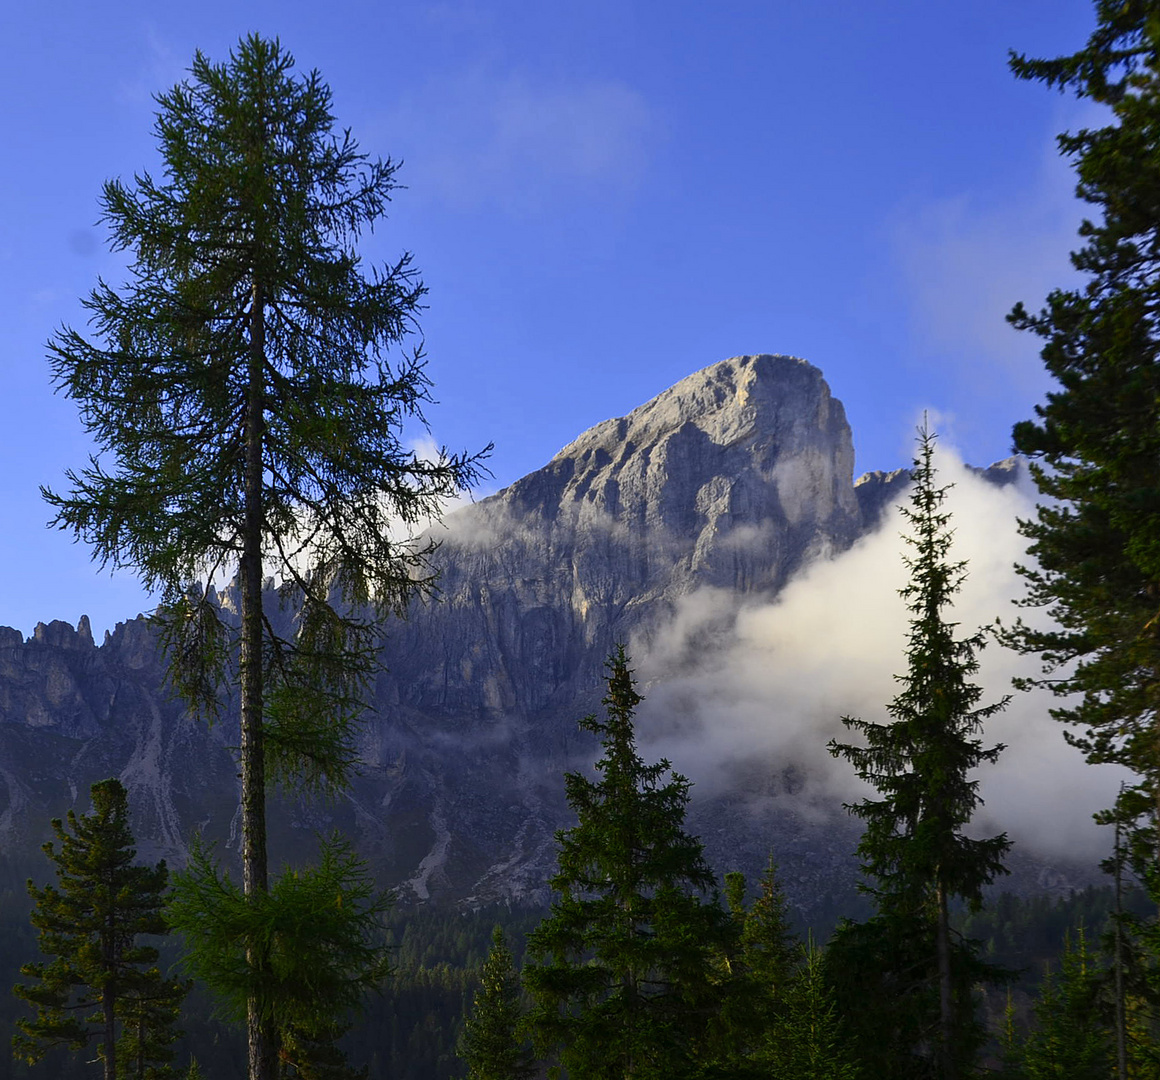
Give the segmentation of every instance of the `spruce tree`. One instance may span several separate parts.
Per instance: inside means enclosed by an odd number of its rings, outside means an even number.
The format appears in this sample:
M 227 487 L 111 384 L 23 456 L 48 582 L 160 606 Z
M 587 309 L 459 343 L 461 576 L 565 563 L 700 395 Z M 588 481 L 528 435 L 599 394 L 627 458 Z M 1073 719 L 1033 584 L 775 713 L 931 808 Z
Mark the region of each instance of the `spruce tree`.
M 1073 944 L 1070 934 L 1065 937 L 1063 953 L 1058 974 L 1047 968 L 1034 1005 L 1035 1027 L 1023 1043 L 1020 1056 L 1021 1074 L 1026 1080 L 1052 1080 L 1059 1077 L 1068 1080 L 1107 1080 L 1116 1075 L 1114 1037 L 1107 1003 L 1101 999 L 1107 982 L 1087 944 L 1084 932 L 1080 926 Z
M 1160 4 L 1155 0 L 1100 0 L 1096 5 L 1097 25 L 1085 48 L 1073 55 L 1043 61 L 1012 54 L 1011 67 L 1018 78 L 1038 80 L 1110 109 L 1109 123 L 1061 135 L 1058 144 L 1077 170 L 1077 195 L 1095 210 L 1079 229 L 1084 242 L 1071 261 L 1086 280 L 1074 289 L 1052 291 L 1043 310 L 1033 315 L 1020 302 L 1008 318 L 1014 326 L 1042 337 L 1041 359 L 1056 384 L 1032 419 L 1014 426 L 1014 447 L 1032 458 L 1031 472 L 1044 499 L 1034 519 L 1020 523 L 1032 560 L 1021 570 L 1029 585 L 1026 603 L 1051 615 L 1049 626 L 1018 623 L 1006 638 L 1012 646 L 1043 659 L 1046 675 L 1023 683 L 1045 686 L 1064 699 L 1051 714 L 1076 729 L 1064 734 L 1093 763 L 1121 763 L 1136 775 L 1104 820 L 1119 819 L 1130 831 L 1131 864 L 1160 904 L 1160 616 L 1160 341 L 1154 299 L 1160 284 L 1157 189 L 1160 185 Z
M 972 772 L 982 763 L 995 761 L 1002 747 L 985 748 L 978 737 L 983 721 L 1003 707 L 1007 701 L 980 708 L 981 688 L 969 680 L 979 667 L 975 654 L 984 642 L 981 633 L 958 639 L 945 613 L 965 579 L 965 563 L 948 561 L 953 535 L 943 505 L 947 488 L 935 485 L 934 437 L 925 424 L 919 429 L 910 506 L 902 509 L 912 532 L 904 537 L 914 554 L 905 558 L 911 577 L 901 592 L 911 613 L 906 650 L 907 672 L 897 678 L 902 688 L 887 708 L 892 722 L 883 724 L 844 716 L 842 723 L 865 738 L 865 746 L 830 742 L 830 752 L 850 760 L 860 778 L 872 784 L 880 795 L 847 808 L 867 824 L 858 848 L 863 871 L 873 882 L 862 887 L 876 899 L 880 922 L 873 924 L 901 943 L 928 942 L 937 986 L 937 1030 L 932 1033 L 940 1076 L 955 1080 L 971 1054 L 969 1033 L 962 1029 L 971 1004 L 963 999 L 961 977 L 956 977 L 956 944 L 949 922 L 949 900 L 959 896 L 977 910 L 983 887 L 1004 871 L 1003 857 L 1010 845 L 1005 834 L 985 839 L 970 838 L 963 833 L 980 801 Z M 922 989 L 920 955 L 906 960 L 910 972 L 898 985 L 914 994 Z
M 252 34 L 220 65 L 196 53 L 188 80 L 159 96 L 156 126 L 164 174 L 106 183 L 101 204 L 114 248 L 131 254 L 130 279 L 119 291 L 102 280 L 85 301 L 95 339 L 65 327 L 50 342 L 57 386 L 78 402 L 84 424 L 100 449 L 87 468 L 68 474 L 71 491 L 44 494 L 56 509 L 55 523 L 89 542 L 101 564 L 130 567 L 159 595 L 173 685 L 204 714 L 214 715 L 225 678 L 237 677 L 241 710 L 240 756 L 243 889 L 257 901 L 268 892 L 266 801 L 268 778 L 341 789 L 356 759 L 351 728 L 362 708 L 363 687 L 377 666 L 377 615 L 404 611 L 414 597 L 430 589 L 429 546 L 396 541 L 397 525 L 421 525 L 476 474 L 477 460 L 454 454 L 425 458 L 402 445 L 404 422 L 419 422 L 430 391 L 419 347 L 404 347 L 425 293 L 409 257 L 365 274 L 356 248 L 360 233 L 381 220 L 395 184 L 396 164 L 366 157 L 348 132 L 336 131 L 329 89 L 317 72 L 295 76 L 293 57 L 278 43 Z M 274 1080 L 277 1053 L 276 1020 L 267 1004 L 253 998 L 247 1016 L 250 1080 Z M 213 603 L 207 587 L 237 572 L 240 629 Z M 260 933 L 247 944 L 254 986 L 271 985 L 269 956 Z M 269 574 L 280 582 L 293 630 L 280 633 L 263 588 Z
M 784 992 L 796 969 L 799 950 L 790 925 L 788 906 L 777 872 L 776 864 L 771 856 L 759 882 L 759 893 L 745 915 L 741 938 L 743 955 L 746 967 L 768 998 L 775 999 Z
M 39 949 L 53 960 L 23 965 L 20 973 L 31 982 L 15 986 L 14 993 L 36 1009 L 36 1019 L 20 1019 L 13 1045 L 17 1055 L 32 1064 L 57 1045 L 80 1050 L 95 1044 L 107 1080 L 157 1080 L 176 1075 L 169 1066 L 178 1010 L 189 985 L 164 977 L 157 968 L 158 950 L 137 940 L 142 935 L 161 936 L 168 931 L 162 912 L 168 882 L 164 860 L 153 867 L 138 865 L 129 824 L 127 794 L 119 780 L 109 779 L 91 786 L 92 812 L 79 816 L 70 809 L 66 824 L 57 818 L 51 824 L 58 841 L 45 844 L 43 851 L 56 866 L 57 884 L 38 887 L 29 880 L 28 891 L 34 903 L 30 921 L 39 931 Z
M 833 994 L 826 982 L 822 954 L 811 939 L 802 948 L 802 962 L 794 977 L 784 988 L 782 1013 L 777 1024 L 767 1035 L 767 1058 L 771 1067 L 766 1075 L 791 1077 L 795 1080 L 856 1080 L 859 1072 L 844 1037 Z
M 998 1034 L 999 1067 L 995 1072 L 995 1080 L 1022 1080 L 1023 1044 L 1016 1027 L 1016 1011 L 1010 989 L 1008 987 L 1002 1026 Z
M 640 700 L 622 646 L 608 661 L 606 720 L 589 715 L 580 726 L 601 736 L 604 755 L 596 764 L 597 780 L 569 772 L 565 778 L 567 797 L 579 823 L 558 833 L 559 869 L 549 882 L 556 894 L 550 914 L 531 935 L 524 981 L 532 1000 L 528 1026 L 540 1054 L 557 1053 L 571 1080 L 679 1080 L 696 1075 L 698 1051 L 719 1000 L 715 962 L 731 937 L 730 920 L 711 894 L 715 879 L 704 859 L 701 842 L 683 830 L 690 782 L 671 770 L 668 760 L 646 765 L 636 750 L 633 717 Z
M 771 856 L 759 883 L 759 895 L 746 907 L 746 879 L 739 871 L 725 876 L 725 896 L 733 921 L 733 934 L 723 958 L 725 970 L 720 981 L 721 1009 L 712 1026 L 707 1044 L 714 1064 L 703 1075 L 735 1078 L 768 1076 L 777 1063 L 779 1041 L 783 1033 L 788 987 L 795 978 L 800 954 L 789 924 L 786 900 Z
M 481 973 L 481 985 L 474 998 L 472 1011 L 465 1024 L 457 1053 L 468 1066 L 468 1080 L 528 1080 L 536 1071 L 530 1047 L 526 1045 L 520 1029 L 523 1014 L 520 981 L 511 951 L 507 946 L 501 927 L 497 924 L 493 931 L 491 947 Z

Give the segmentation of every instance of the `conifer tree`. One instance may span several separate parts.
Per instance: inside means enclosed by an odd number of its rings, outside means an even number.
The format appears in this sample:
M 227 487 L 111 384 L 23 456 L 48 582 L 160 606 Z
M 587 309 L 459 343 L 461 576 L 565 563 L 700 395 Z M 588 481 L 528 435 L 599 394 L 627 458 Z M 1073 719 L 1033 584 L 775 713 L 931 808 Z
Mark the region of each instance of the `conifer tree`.
M 1029 585 L 1027 605 L 1044 609 L 1053 619 L 1048 627 L 1018 623 L 1006 638 L 1012 646 L 1043 659 L 1046 675 L 1023 683 L 1042 685 L 1064 698 L 1051 715 L 1077 729 L 1064 734 L 1093 763 L 1119 763 L 1138 777 L 1122 791 L 1106 821 L 1117 818 L 1132 832 L 1129 843 L 1132 867 L 1160 904 L 1160 623 L 1160 334 L 1155 315 L 1155 296 L 1160 284 L 1157 192 L 1160 168 L 1160 3 L 1155 0 L 1100 0 L 1095 4 L 1097 25 L 1085 47 L 1073 55 L 1043 61 L 1012 54 L 1011 67 L 1017 77 L 1041 81 L 1110 109 L 1109 124 L 1060 135 L 1059 147 L 1077 169 L 1077 195 L 1095 209 L 1079 230 L 1084 243 L 1071 259 L 1086 280 L 1078 288 L 1054 290 L 1036 315 L 1018 303 L 1008 321 L 1043 338 L 1042 361 L 1057 383 L 1032 419 L 1014 426 L 1015 449 L 1032 458 L 1031 472 L 1044 499 L 1034 519 L 1020 523 L 1032 561 L 1021 570 Z
M 160 936 L 168 932 L 162 913 L 168 875 L 164 860 L 153 867 L 138 865 L 129 824 L 127 793 L 119 780 L 109 779 L 91 786 L 92 812 L 79 816 L 70 809 L 66 824 L 57 818 L 51 824 L 58 841 L 45 844 L 43 850 L 56 867 L 57 885 L 27 885 L 34 904 L 30 919 L 39 932 L 39 949 L 53 960 L 23 965 L 20 973 L 32 982 L 15 986 L 14 993 L 36 1009 L 36 1019 L 20 1019 L 13 1045 L 17 1055 L 32 1064 L 57 1045 L 79 1050 L 94 1044 L 103 1063 L 105 1080 L 158 1080 L 175 1075 L 169 1066 L 178 1010 L 189 985 L 163 976 L 157 967 L 158 949 L 138 942 L 140 935 Z
M 160 596 L 172 683 L 199 711 L 213 717 L 224 679 L 236 677 L 241 707 L 240 760 L 243 889 L 258 905 L 269 890 L 266 817 L 267 779 L 341 789 L 355 761 L 351 727 L 361 712 L 364 684 L 377 667 L 376 615 L 399 611 L 431 587 L 427 545 L 395 541 L 396 526 L 422 524 L 477 473 L 476 459 L 442 453 L 431 460 L 403 447 L 403 422 L 420 421 L 429 390 L 420 348 L 402 349 L 425 294 L 409 257 L 364 274 L 356 248 L 361 231 L 381 220 L 395 184 L 396 164 L 366 157 L 348 132 L 336 132 L 329 89 L 317 72 L 295 76 L 293 57 L 278 43 L 252 34 L 220 65 L 196 53 L 188 80 L 159 96 L 156 126 L 164 174 L 106 183 L 101 203 L 115 249 L 131 253 L 130 280 L 119 291 L 101 280 L 85 302 L 96 339 L 65 327 L 50 342 L 57 386 L 78 402 L 84 424 L 100 449 L 87 468 L 68 474 L 70 492 L 44 492 L 56 509 L 55 523 L 89 542 L 101 564 L 130 567 Z M 247 1010 L 250 1080 L 275 1080 L 278 1023 L 267 1004 L 254 998 Z M 237 571 L 240 629 L 224 617 L 205 586 Z M 263 589 L 268 574 L 280 582 L 294 630 L 279 634 Z M 270 960 L 259 933 L 246 949 L 254 988 L 271 985 Z
M 1106 1005 L 1101 999 L 1105 979 L 1087 945 L 1085 932 L 1079 927 L 1073 944 L 1070 934 L 1066 937 L 1059 973 L 1046 969 L 1034 1007 L 1035 1028 L 1023 1043 L 1021 1054 L 1021 1073 L 1025 1080 L 1109 1080 L 1116 1072 L 1113 1034 Z
M 1016 1012 L 1010 989 L 1008 988 L 1003 1018 L 1003 1025 L 998 1035 L 999 1051 L 999 1068 L 995 1071 L 996 1080 L 1023 1080 L 1022 1068 L 1023 1054 L 1023 1044 L 1016 1027 Z
M 865 746 L 831 742 L 829 750 L 851 761 L 858 775 L 876 788 L 880 796 L 847 808 L 867 824 L 858 849 L 864 873 L 874 882 L 862 887 L 875 898 L 881 922 L 873 924 L 902 942 L 928 941 L 937 981 L 938 1025 L 934 1036 L 939 1074 L 947 1080 L 955 1080 L 970 1052 L 962 1014 L 970 1011 L 969 1001 L 962 1001 L 962 981 L 954 971 L 957 950 L 949 922 L 949 900 L 959 896 L 977 909 L 983 887 L 1004 871 L 1002 859 L 1010 845 L 1005 834 L 985 839 L 970 838 L 963 833 L 980 801 L 972 772 L 982 763 L 995 761 L 1002 747 L 985 748 L 978 737 L 983 721 L 1003 707 L 1006 701 L 980 708 L 981 688 L 969 680 L 979 667 L 975 654 L 983 643 L 981 633 L 957 639 L 945 613 L 965 577 L 965 563 L 948 561 L 952 539 L 948 513 L 942 508 L 947 488 L 935 486 L 934 437 L 925 424 L 919 430 L 910 507 L 902 511 L 913 532 L 904 538 L 914 553 L 905 559 L 912 577 L 901 593 L 911 612 L 906 654 L 908 671 L 898 678 L 902 688 L 887 708 L 892 722 L 884 724 L 844 716 L 844 724 L 865 738 Z M 899 986 L 922 989 L 920 955 L 906 961 L 912 970 Z
M 601 736 L 604 755 L 596 764 L 597 780 L 573 772 L 565 775 L 568 802 L 579 819 L 574 827 L 558 832 L 559 868 L 550 883 L 556 895 L 550 914 L 529 937 L 530 962 L 524 968 L 524 981 L 533 1001 L 528 1026 L 539 1054 L 557 1052 L 570 1080 L 679 1080 L 696 1075 L 698 1048 L 719 1001 L 713 969 L 731 934 L 730 920 L 712 895 L 714 877 L 704 859 L 701 842 L 683 830 L 690 782 L 672 771 L 666 759 L 648 766 L 636 750 L 633 717 L 639 701 L 623 646 L 608 661 L 605 721 L 589 715 L 580 726 Z
M 799 954 L 789 923 L 786 901 L 772 856 L 759 882 L 759 894 L 747 908 L 745 901 L 746 879 L 739 871 L 726 874 L 725 895 L 733 920 L 733 938 L 725 955 L 725 971 L 720 982 L 721 1010 L 713 1025 L 707 1044 L 715 1064 L 704 1075 L 736 1078 L 768 1076 L 778 1059 L 778 1049 L 784 1026 L 788 987 L 796 976 Z
M 243 1019 L 253 1000 L 262 1003 L 261 1021 L 270 1023 L 279 1044 L 279 1059 L 295 1064 L 303 1076 L 354 1078 L 334 1044 L 366 991 L 378 988 L 389 974 L 388 956 L 381 944 L 382 919 L 394 898 L 377 887 L 367 867 L 344 837 L 334 834 L 324 840 L 316 865 L 281 872 L 266 893 L 248 897 L 221 869 L 208 850 L 196 841 L 191 847 L 189 867 L 175 875 L 175 887 L 166 911 L 168 923 L 192 944 L 185 961 L 191 972 L 217 995 L 228 1018 Z M 262 939 L 268 963 L 257 970 L 247 958 L 248 942 Z
M 833 995 L 825 980 L 822 953 L 810 939 L 802 948 L 802 963 L 784 991 L 782 1015 L 767 1036 L 767 1053 L 771 1068 L 765 1075 L 792 1077 L 796 1080 L 856 1080 L 859 1073 L 844 1039 Z
M 793 976 L 797 963 L 799 950 L 790 925 L 787 901 L 778 876 L 775 862 L 771 855 L 767 867 L 759 881 L 759 893 L 745 916 L 741 938 L 743 954 L 747 969 L 769 997 L 774 998 L 783 992 Z
M 280 1056 L 284 1075 L 295 1080 L 368 1080 L 369 1068 L 365 1066 L 358 1068 L 350 1066 L 344 1053 L 336 1043 L 346 1032 L 345 1028 L 317 1025 L 308 1030 L 294 1026 L 280 1030 Z
M 495 925 L 491 947 L 481 973 L 481 986 L 474 998 L 472 1011 L 465 1024 L 458 1051 L 468 1067 L 468 1080 L 527 1080 L 536 1073 L 531 1051 L 521 1033 L 522 1010 L 520 980 L 500 925 Z

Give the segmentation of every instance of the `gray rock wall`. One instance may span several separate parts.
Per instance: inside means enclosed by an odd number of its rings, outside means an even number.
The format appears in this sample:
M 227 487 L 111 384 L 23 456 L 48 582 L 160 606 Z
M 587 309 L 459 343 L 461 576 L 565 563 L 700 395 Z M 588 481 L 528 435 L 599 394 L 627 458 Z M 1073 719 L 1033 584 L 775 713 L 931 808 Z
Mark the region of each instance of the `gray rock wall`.
M 851 434 L 842 408 L 815 367 L 789 356 L 734 357 L 695 373 L 623 417 L 602 422 L 565 447 L 545 466 L 495 495 L 455 512 L 438 531 L 441 601 L 415 605 L 408 619 L 384 626 L 383 664 L 359 746 L 365 767 L 351 792 L 332 804 L 276 799 L 270 815 L 275 857 L 300 855 L 315 832 L 344 828 L 403 898 L 483 902 L 501 897 L 543 899 L 554 856 L 553 830 L 568 823 L 561 773 L 591 763 L 597 747 L 575 720 L 599 705 L 604 659 L 616 642 L 647 642 L 686 595 L 706 585 L 740 597 L 771 597 L 805 563 L 847 549 L 905 484 L 905 473 L 874 475 L 855 488 Z M 212 730 L 192 722 L 166 692 L 154 632 L 144 619 L 123 624 L 97 648 L 84 618 L 76 630 L 63 622 L 38 627 L 31 640 L 0 627 L 0 844 L 9 852 L 34 852 L 48 833 L 47 819 L 86 801 L 89 783 L 119 774 L 130 787 L 142 855 L 180 860 L 194 829 L 218 841 L 227 857 L 237 849 L 235 719 L 229 715 Z M 753 763 L 737 792 L 695 802 L 694 821 L 721 871 L 737 867 L 759 872 L 771 847 L 778 852 L 792 897 L 808 909 L 836 882 L 851 882 L 855 829 L 843 820 L 820 827 L 783 810 L 756 813 L 750 796 L 787 763 Z

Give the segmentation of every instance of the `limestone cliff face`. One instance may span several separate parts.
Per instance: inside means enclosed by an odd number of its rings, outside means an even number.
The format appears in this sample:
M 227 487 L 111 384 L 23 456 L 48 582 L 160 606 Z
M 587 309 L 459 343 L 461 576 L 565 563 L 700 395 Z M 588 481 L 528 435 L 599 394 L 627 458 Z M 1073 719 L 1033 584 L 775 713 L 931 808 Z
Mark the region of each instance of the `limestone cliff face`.
M 405 623 L 388 624 L 384 664 L 362 752 L 369 768 L 351 797 L 375 855 L 394 867 L 410 859 L 413 871 L 397 870 L 411 892 L 482 899 L 541 892 L 554 857 L 553 831 L 568 820 L 560 773 L 593 761 L 594 742 L 577 732 L 576 720 L 600 704 L 604 661 L 616 642 L 646 643 L 682 597 L 705 585 L 747 596 L 774 594 L 803 563 L 849 546 L 864 527 L 854 490 L 852 440 L 844 413 L 816 367 L 792 357 L 763 355 L 732 358 L 695 373 L 623 417 L 599 424 L 562 449 L 547 465 L 491 497 L 459 510 L 437 532 L 441 601 L 414 607 Z M 754 867 L 766 857 L 768 838 L 754 829 Z M 373 828 L 384 816 L 407 822 L 405 830 Z
M 405 627 L 392 628 L 388 656 L 398 700 L 427 711 L 481 710 L 495 715 L 526 714 L 572 702 L 599 682 L 602 660 L 614 643 L 637 637 L 665 619 L 677 599 L 698 587 L 713 586 L 748 594 L 773 594 L 803 562 L 849 546 L 862 530 L 862 514 L 853 489 L 853 447 L 843 408 L 831 395 L 820 372 L 804 361 L 784 356 L 761 355 L 732 358 L 693 374 L 628 415 L 599 424 L 562 449 L 545 467 L 449 518 L 439 555 L 441 603 L 414 611 Z
M 89 785 L 110 776 L 120 776 L 129 790 L 141 854 L 153 858 L 183 854 L 192 823 L 202 822 L 235 800 L 233 759 L 226 747 L 228 724 L 211 731 L 185 717 L 185 710 L 167 694 L 154 630 L 144 618 L 121 623 L 99 648 L 93 641 L 87 618 L 81 617 L 77 630 L 62 620 L 40 625 L 26 642 L 18 631 L 0 627 L 0 852 L 7 856 L 38 852 L 39 842 L 50 837 L 48 821 L 76 805 L 87 809 Z
M 360 743 L 363 771 L 350 793 L 330 805 L 275 799 L 270 815 L 274 859 L 301 854 L 316 832 L 338 827 L 354 836 L 383 879 L 405 898 L 483 902 L 501 897 L 542 899 L 555 854 L 554 830 L 569 823 L 561 772 L 591 764 L 596 747 L 575 721 L 599 705 L 604 659 L 617 641 L 646 647 L 682 598 L 706 585 L 737 599 L 774 595 L 804 563 L 844 550 L 874 521 L 906 477 L 887 473 L 854 488 L 852 438 L 843 412 L 816 367 L 788 356 L 758 355 L 729 359 L 693 374 L 627 415 L 598 425 L 565 447 L 547 465 L 500 492 L 454 513 L 436 533 L 442 598 L 384 626 L 383 664 Z M 237 843 L 236 717 L 228 715 L 211 730 L 190 720 L 166 692 L 154 633 L 145 619 L 123 624 L 98 648 L 84 619 L 77 630 L 61 622 L 39 627 L 31 640 L 0 627 L 0 850 L 35 856 L 52 817 L 86 801 L 89 784 L 113 774 L 129 785 L 141 855 L 180 860 L 195 829 L 220 842 L 228 860 Z M 694 820 L 719 868 L 759 872 L 775 843 L 791 895 L 807 906 L 852 869 L 853 828 L 811 825 L 786 812 L 758 815 L 744 781 L 735 793 L 696 802 Z M 759 788 L 775 764 L 749 762 Z

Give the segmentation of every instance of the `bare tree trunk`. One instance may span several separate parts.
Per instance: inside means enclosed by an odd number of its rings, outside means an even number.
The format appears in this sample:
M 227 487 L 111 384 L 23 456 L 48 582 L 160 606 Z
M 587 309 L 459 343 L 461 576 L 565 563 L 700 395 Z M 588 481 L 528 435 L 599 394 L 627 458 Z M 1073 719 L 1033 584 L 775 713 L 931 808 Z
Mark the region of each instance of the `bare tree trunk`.
M 1122 919 L 1123 915 L 1122 898 L 1122 872 L 1123 854 L 1121 842 L 1121 820 L 1117 813 L 1115 832 L 1115 932 L 1114 947 L 1115 1005 L 1115 1019 L 1117 1054 L 1117 1076 L 1122 1080 L 1127 1077 L 1126 1053 L 1126 1008 L 1124 984 L 1123 944 L 1122 939 L 1123 930 Z M 1121 782 L 1120 795 L 1122 796 L 1124 786 Z
M 249 377 L 245 435 L 243 551 L 240 566 L 242 620 L 240 658 L 241 705 L 240 757 L 242 785 L 243 890 L 248 897 L 268 890 L 263 729 L 262 598 L 262 449 L 264 430 L 264 300 L 260 283 L 255 280 L 251 299 Z M 270 1019 L 261 1017 L 257 999 L 252 995 L 247 1006 L 249 1080 L 276 1080 L 276 1036 Z M 247 963 L 261 981 L 268 959 L 252 942 L 247 949 Z
M 102 990 L 102 1014 L 104 1033 L 104 1080 L 116 1080 L 116 1022 L 115 1017 L 116 985 L 113 979 L 115 964 L 115 928 L 112 916 L 105 916 L 105 930 L 102 936 L 102 956 L 108 981 Z
M 950 951 L 950 935 L 947 896 L 941 881 L 937 886 L 937 899 L 938 911 L 936 929 L 936 944 L 939 980 L 940 1016 L 940 1052 L 944 1080 L 957 1080 L 958 1074 L 955 1056 L 953 987 L 951 974 Z

